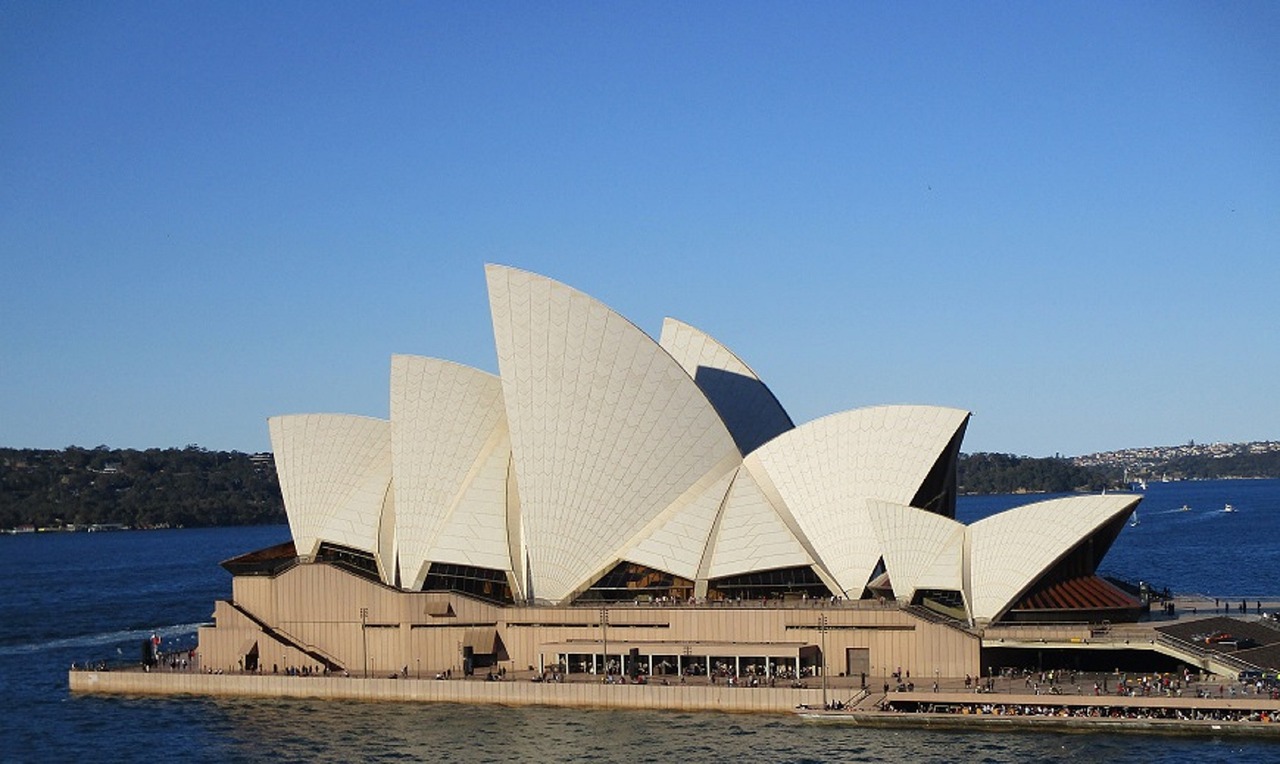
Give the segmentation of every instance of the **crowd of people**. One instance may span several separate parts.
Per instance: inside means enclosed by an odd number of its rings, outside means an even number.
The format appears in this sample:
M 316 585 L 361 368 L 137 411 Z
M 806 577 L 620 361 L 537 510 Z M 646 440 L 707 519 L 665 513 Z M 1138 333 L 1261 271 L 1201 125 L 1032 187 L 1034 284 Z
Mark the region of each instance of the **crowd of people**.
M 883 704 L 880 709 L 885 712 L 951 714 L 989 716 L 1005 716 L 1149 720 L 1254 722 L 1273 723 L 1280 722 L 1280 714 L 1265 710 L 1219 709 L 1190 709 L 1175 707 L 1134 707 L 1103 705 L 1077 705 L 978 703 L 955 704 L 951 703 L 896 703 L 891 701 Z

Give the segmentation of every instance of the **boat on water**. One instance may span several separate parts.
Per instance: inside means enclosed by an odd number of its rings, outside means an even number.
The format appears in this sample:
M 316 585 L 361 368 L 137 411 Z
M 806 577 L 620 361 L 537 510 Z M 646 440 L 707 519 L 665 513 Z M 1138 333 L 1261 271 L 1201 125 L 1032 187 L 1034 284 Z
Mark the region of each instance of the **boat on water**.
M 1222 511 L 1226 513 L 1233 513 L 1236 511 L 1232 504 L 1226 503 Z
M 1137 527 L 1140 523 L 1139 517 L 1136 508 L 1131 516 L 1129 524 L 1130 527 Z
M 1178 511 L 1182 512 L 1186 512 L 1191 510 L 1191 509 L 1188 504 L 1183 504 Z

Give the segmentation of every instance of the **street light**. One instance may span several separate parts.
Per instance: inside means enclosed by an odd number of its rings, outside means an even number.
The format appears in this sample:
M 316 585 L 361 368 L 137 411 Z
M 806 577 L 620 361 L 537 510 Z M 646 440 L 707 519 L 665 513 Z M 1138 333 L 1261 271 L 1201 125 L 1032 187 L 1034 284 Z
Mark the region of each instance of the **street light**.
M 608 618 L 608 611 L 607 606 L 600 606 L 600 623 L 601 627 L 604 668 L 605 681 L 607 682 L 609 677 L 608 662 L 607 636 Z
M 362 632 L 364 677 L 368 679 L 369 671 L 367 641 L 367 621 L 369 610 L 367 607 L 361 607 L 360 612 Z
M 824 710 L 827 706 L 828 702 L 827 669 L 827 648 L 826 635 L 828 624 L 828 619 L 826 614 L 820 614 L 818 620 L 818 626 L 821 633 L 822 644 L 821 649 L 821 658 L 822 686 Z

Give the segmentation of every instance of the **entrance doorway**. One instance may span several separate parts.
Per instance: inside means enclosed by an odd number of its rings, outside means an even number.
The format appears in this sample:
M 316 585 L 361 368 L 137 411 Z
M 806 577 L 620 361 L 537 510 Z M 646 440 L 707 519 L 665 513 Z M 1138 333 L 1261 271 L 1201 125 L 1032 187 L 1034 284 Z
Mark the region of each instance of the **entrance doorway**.
M 869 648 L 846 648 L 846 666 L 845 675 L 852 677 L 864 676 L 870 672 Z

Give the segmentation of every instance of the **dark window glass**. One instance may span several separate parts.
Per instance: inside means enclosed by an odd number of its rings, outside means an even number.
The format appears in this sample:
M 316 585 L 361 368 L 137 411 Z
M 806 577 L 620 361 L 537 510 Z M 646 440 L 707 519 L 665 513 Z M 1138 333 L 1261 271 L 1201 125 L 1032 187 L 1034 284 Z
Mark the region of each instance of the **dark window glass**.
M 577 602 L 606 602 L 635 600 L 639 598 L 656 599 L 666 597 L 674 599 L 686 599 L 693 594 L 693 581 L 650 567 L 624 561 L 614 567 L 578 598 Z
M 512 604 L 514 600 L 505 571 L 447 563 L 431 563 L 422 591 L 453 591 L 488 601 L 503 604 Z
M 800 567 L 781 568 L 716 579 L 709 581 L 708 599 L 759 599 L 763 597 L 772 598 L 807 595 L 814 598 L 830 597 L 833 593 L 821 580 L 809 565 Z
M 359 550 L 323 541 L 315 558 L 315 562 L 324 562 L 332 564 L 362 577 L 377 581 L 381 580 L 376 561 L 372 554 Z

